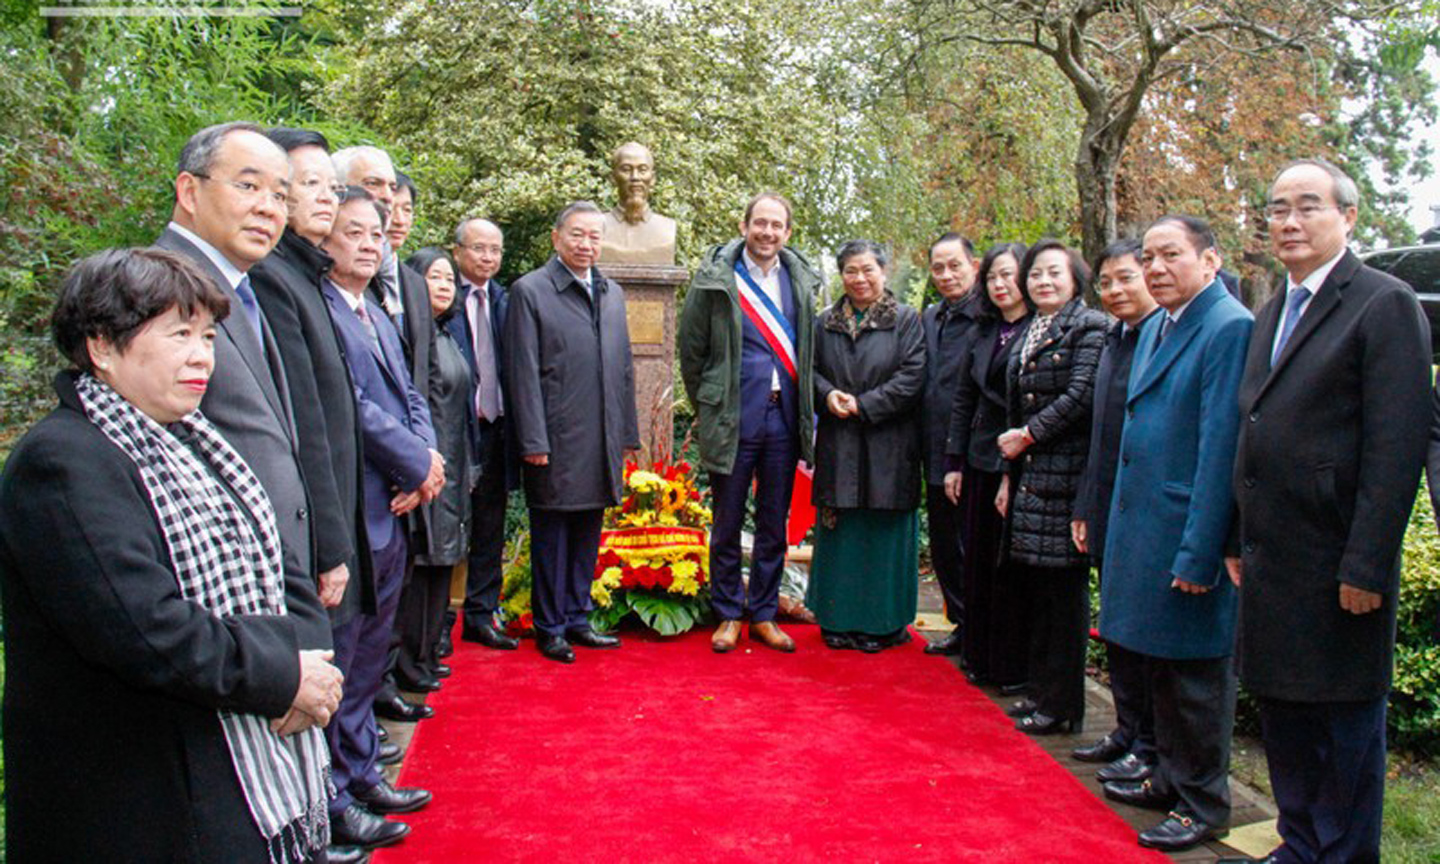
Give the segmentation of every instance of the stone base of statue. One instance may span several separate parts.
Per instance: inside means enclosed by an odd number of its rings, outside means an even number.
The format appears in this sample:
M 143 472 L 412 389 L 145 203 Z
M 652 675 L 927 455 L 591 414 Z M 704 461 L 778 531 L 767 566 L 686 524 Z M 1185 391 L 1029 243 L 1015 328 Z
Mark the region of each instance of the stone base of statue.
M 636 378 L 636 406 L 644 455 L 649 460 L 668 458 L 675 446 L 673 431 L 673 390 L 675 386 L 676 298 L 678 288 L 690 279 L 689 269 L 681 266 L 649 264 L 607 264 L 602 260 L 598 266 L 605 275 L 619 283 L 625 291 L 628 323 Z

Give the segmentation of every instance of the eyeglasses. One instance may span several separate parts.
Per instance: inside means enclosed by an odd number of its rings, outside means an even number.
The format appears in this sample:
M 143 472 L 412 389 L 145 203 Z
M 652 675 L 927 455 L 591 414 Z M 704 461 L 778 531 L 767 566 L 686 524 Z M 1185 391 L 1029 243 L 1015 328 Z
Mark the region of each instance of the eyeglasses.
M 501 255 L 503 252 L 503 246 L 496 244 L 474 243 L 476 244 L 460 244 L 459 247 L 477 255 L 488 253 L 495 255 Z
M 259 183 L 248 180 L 220 180 L 226 184 L 240 192 L 242 197 L 247 200 L 261 199 L 268 194 L 275 205 L 286 206 L 288 199 L 288 194 L 284 191 L 267 192 Z M 207 174 L 195 172 L 190 173 L 202 181 L 216 179 Z
M 1279 225 L 1285 223 L 1293 214 L 1302 222 L 1307 222 L 1315 218 L 1322 212 L 1333 209 L 1340 209 L 1337 205 L 1305 204 L 1296 208 L 1286 205 L 1271 205 L 1266 207 L 1264 211 L 1266 218 L 1270 223 Z

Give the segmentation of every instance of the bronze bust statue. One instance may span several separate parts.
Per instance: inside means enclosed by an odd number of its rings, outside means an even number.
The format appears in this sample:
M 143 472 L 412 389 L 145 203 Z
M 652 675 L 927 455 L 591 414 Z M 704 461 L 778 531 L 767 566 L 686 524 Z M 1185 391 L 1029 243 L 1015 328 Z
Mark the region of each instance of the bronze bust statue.
M 619 204 L 604 215 L 604 232 L 600 260 L 602 264 L 649 264 L 674 265 L 675 259 L 676 222 L 650 209 L 649 200 L 655 181 L 654 157 L 646 146 L 632 141 L 619 146 L 611 156 L 612 179 L 617 189 Z

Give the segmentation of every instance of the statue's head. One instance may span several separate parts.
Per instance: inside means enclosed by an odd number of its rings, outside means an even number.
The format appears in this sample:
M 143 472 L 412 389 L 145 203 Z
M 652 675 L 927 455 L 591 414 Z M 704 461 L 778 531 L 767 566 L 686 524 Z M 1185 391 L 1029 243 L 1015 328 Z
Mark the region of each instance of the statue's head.
M 647 204 L 655 182 L 654 159 L 648 147 L 633 141 L 622 145 L 615 150 L 611 157 L 612 176 L 622 207 L 642 208 Z

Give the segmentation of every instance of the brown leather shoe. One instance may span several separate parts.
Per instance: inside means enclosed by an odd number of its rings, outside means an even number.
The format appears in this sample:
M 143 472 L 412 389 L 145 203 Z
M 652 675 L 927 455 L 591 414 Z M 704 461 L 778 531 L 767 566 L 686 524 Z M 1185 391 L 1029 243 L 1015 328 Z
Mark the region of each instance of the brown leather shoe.
M 761 643 L 772 649 L 788 653 L 795 651 L 795 642 L 772 621 L 764 621 L 762 622 L 752 622 L 749 629 L 749 634 L 752 639 Z
M 717 653 L 726 653 L 736 648 L 741 632 L 741 624 L 739 620 L 728 619 L 722 621 L 712 637 L 712 650 Z

